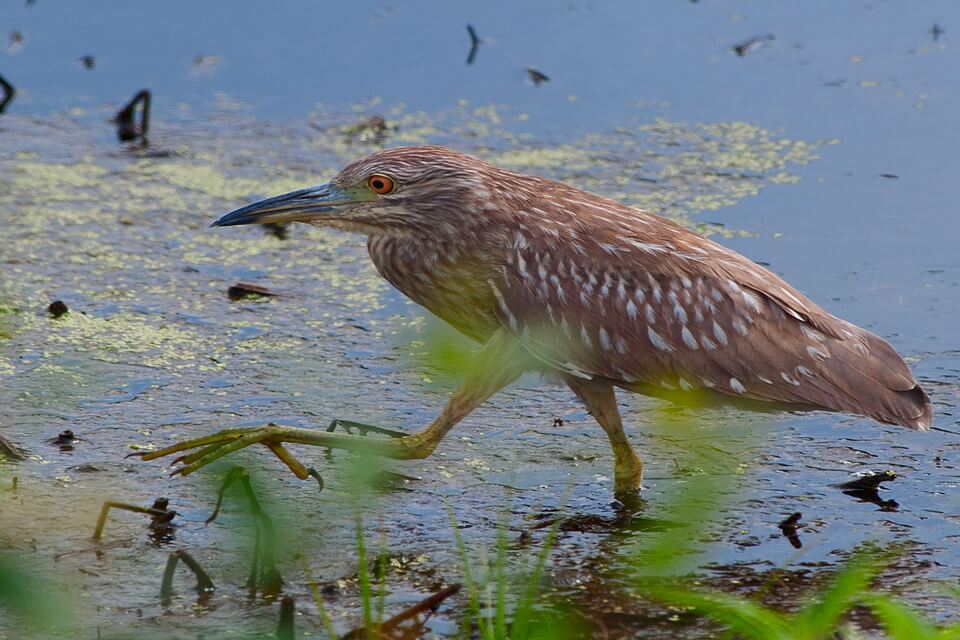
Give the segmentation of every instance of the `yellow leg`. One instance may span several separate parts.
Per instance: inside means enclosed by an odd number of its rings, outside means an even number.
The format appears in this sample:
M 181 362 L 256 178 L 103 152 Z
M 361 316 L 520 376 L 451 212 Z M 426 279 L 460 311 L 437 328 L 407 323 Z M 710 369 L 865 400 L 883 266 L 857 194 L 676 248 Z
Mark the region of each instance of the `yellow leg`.
M 455 393 L 436 420 L 419 432 L 389 440 L 270 424 L 260 427 L 229 429 L 205 436 L 181 442 L 159 450 L 134 454 L 145 460 L 151 460 L 182 452 L 189 452 L 173 461 L 183 465 L 174 471 L 174 475 L 187 475 L 232 452 L 257 444 L 265 445 L 300 479 L 312 475 L 311 470 L 298 461 L 281 443 L 291 443 L 344 449 L 397 459 L 415 459 L 426 458 L 433 452 L 449 430 L 497 391 L 515 380 L 524 370 L 526 361 L 519 356 L 519 348 L 513 340 L 499 331 L 484 348 L 480 364 Z
M 617 405 L 613 385 L 605 383 L 568 380 L 569 386 L 604 430 L 608 437 L 613 450 L 615 461 L 614 473 L 615 479 L 614 491 L 618 495 L 630 495 L 640 489 L 643 473 L 643 463 L 635 452 L 625 434 Z

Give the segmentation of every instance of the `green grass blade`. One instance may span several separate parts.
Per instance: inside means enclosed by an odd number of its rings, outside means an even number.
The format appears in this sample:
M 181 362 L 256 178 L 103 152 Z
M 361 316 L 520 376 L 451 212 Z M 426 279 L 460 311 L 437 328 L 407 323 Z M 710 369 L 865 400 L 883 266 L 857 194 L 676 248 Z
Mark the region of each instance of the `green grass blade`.
M 478 583 L 473 578 L 468 552 L 455 515 L 451 506 L 446 503 L 456 546 L 460 554 L 463 566 L 464 581 L 469 597 L 469 605 L 475 619 L 477 627 L 484 640 L 492 640 L 495 632 L 485 623 L 480 604 Z
M 355 513 L 356 541 L 359 567 L 358 568 L 358 577 L 363 611 L 364 627 L 367 640 L 373 640 L 375 636 L 373 625 L 372 606 L 372 597 L 366 551 L 361 514 L 357 505 Z
M 859 601 L 883 566 L 889 562 L 890 554 L 875 547 L 871 546 L 857 552 L 835 576 L 830 587 L 813 602 L 802 609 L 795 617 L 795 630 L 797 637 L 815 639 L 826 637 L 834 630 L 841 618 L 853 605 Z
M 665 587 L 661 584 L 652 584 L 643 590 L 648 597 L 666 604 L 694 609 L 699 613 L 729 626 L 731 630 L 751 640 L 796 640 L 788 616 L 779 613 L 746 599 L 724 593 L 689 589 L 680 589 Z
M 329 639 L 330 640 L 338 640 L 339 636 L 336 632 L 331 619 L 324 604 L 322 595 L 312 574 L 306 557 L 304 555 L 302 562 L 304 572 L 307 578 L 311 593 L 320 613 L 321 621 Z
M 510 636 L 511 640 L 524 640 L 531 636 L 530 624 L 535 603 L 540 590 L 540 582 L 546 566 L 547 560 L 552 549 L 562 522 L 562 518 L 558 517 L 551 527 L 527 581 L 527 587 L 521 597 L 516 609 Z
M 508 578 L 506 574 L 506 556 L 507 544 L 506 531 L 510 514 L 509 504 L 504 509 L 498 526 L 497 541 L 497 550 L 494 571 L 496 585 L 495 619 L 495 628 L 497 640 L 507 640 L 507 603 L 506 599 Z
M 932 640 L 943 637 L 937 629 L 926 621 L 915 611 L 906 605 L 896 601 L 887 594 L 881 595 L 871 595 L 864 598 L 864 602 L 875 614 L 892 640 Z

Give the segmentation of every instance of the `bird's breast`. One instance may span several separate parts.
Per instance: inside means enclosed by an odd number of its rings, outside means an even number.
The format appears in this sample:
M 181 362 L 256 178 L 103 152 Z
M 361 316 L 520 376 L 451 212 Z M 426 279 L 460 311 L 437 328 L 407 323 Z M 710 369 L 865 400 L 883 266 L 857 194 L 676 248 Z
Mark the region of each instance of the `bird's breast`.
M 482 254 L 466 251 L 458 242 L 440 240 L 426 241 L 403 236 L 373 235 L 368 238 L 368 251 L 379 273 L 398 290 L 413 301 L 421 305 L 471 338 L 485 342 L 497 327 L 499 322 L 494 311 L 495 302 L 488 283 L 494 268 Z

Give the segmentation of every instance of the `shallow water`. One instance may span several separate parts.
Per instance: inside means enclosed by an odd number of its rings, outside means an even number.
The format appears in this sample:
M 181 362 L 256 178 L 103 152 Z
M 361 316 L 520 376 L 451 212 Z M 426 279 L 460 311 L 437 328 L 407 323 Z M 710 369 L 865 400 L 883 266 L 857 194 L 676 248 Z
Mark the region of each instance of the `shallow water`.
M 715 473 L 732 496 L 691 567 L 722 588 L 744 591 L 782 567 L 801 585 L 817 583 L 858 544 L 868 540 L 910 543 L 900 568 L 888 572 L 886 583 L 939 618 L 951 613 L 926 583 L 960 578 L 960 503 L 957 499 L 958 270 L 952 149 L 957 91 L 948 20 L 960 12 L 947 3 L 924 5 L 931 17 L 886 3 L 851 5 L 726 2 L 661 6 L 532 3 L 519 9 L 428 4 L 413 9 L 361 3 L 322 9 L 310 2 L 230 12 L 179 3 L 109 12 L 99 3 L 63 6 L 38 1 L 34 6 L 0 10 L 1 23 L 24 31 L 25 47 L 0 56 L 0 72 L 22 90 L 0 122 L 0 433 L 28 450 L 28 461 L 0 465 L 0 540 L 17 559 L 53 578 L 82 637 L 197 637 L 199 633 L 268 634 L 275 626 L 277 606 L 246 594 L 250 525 L 235 504 L 214 524 L 203 526 L 216 498 L 216 474 L 169 479 L 164 463 L 124 459 L 125 454 L 225 427 L 269 422 L 324 427 L 334 416 L 409 430 L 427 423 L 443 403 L 451 384 L 440 372 L 415 364 L 435 325 L 376 276 L 360 237 L 296 226 L 285 241 L 251 228 L 208 230 L 211 219 L 247 200 L 322 181 L 344 163 L 377 147 L 348 132 L 355 121 L 379 113 L 393 124 L 386 145 L 437 142 L 462 148 L 509 167 L 562 180 L 670 215 L 771 266 L 828 309 L 887 338 L 905 355 L 936 404 L 938 432 L 919 434 L 840 414 L 756 415 L 722 409 L 680 413 L 698 427 L 669 433 L 659 401 L 622 396 L 625 420 L 648 465 L 642 519 L 615 523 L 607 442 L 568 392 L 527 377 L 463 422 L 430 460 L 386 465 L 421 479 L 363 503 L 371 546 L 382 528 L 397 562 L 390 574 L 390 614 L 461 577 L 446 504 L 450 504 L 473 550 L 491 547 L 501 510 L 510 509 L 511 538 L 528 529 L 563 506 L 573 514 L 554 551 L 548 588 L 616 627 L 697 638 L 711 631 L 623 595 L 624 550 L 644 542 L 649 524 L 668 516 L 672 492 L 700 473 Z M 328 488 L 297 481 L 263 451 L 238 454 L 283 529 L 285 591 L 297 597 L 301 637 L 323 636 L 298 553 L 321 585 L 339 584 L 326 603 L 340 632 L 360 623 L 348 456 L 300 449 L 322 472 Z M 117 146 L 109 122 L 119 100 L 143 84 L 157 92 L 150 154 Z M 174 541 L 153 541 L 138 514 L 114 515 L 99 545 L 89 539 L 105 498 L 147 505 L 161 495 L 179 512 Z M 160 604 L 159 581 L 168 552 L 189 549 L 209 570 L 218 588 L 203 608 L 182 578 L 171 607 Z M 879 494 L 898 508 L 859 501 L 831 486 L 860 471 L 888 469 L 902 476 Z M 225 289 L 239 281 L 254 282 L 282 294 L 266 300 L 230 302 Z M 776 524 L 793 511 L 803 511 L 802 553 L 781 536 Z M 728 46 L 767 31 L 777 36 L 767 47 L 738 58 Z M 467 21 L 487 40 L 472 67 L 465 66 Z M 431 620 L 437 634 L 450 633 L 464 602 Z M 688 450 L 704 440 L 717 449 L 711 466 L 691 460 Z M 69 452 L 47 442 L 67 428 L 81 438 Z M 541 69 L 551 80 L 536 88 L 523 79 L 527 64 Z M 0 619 L 0 637 L 21 637 L 16 621 Z M 61 298 L 70 314 L 52 320 L 45 307 Z M 99 59 L 93 71 L 70 62 L 89 52 Z M 935 43 L 927 30 L 936 21 L 949 31 Z

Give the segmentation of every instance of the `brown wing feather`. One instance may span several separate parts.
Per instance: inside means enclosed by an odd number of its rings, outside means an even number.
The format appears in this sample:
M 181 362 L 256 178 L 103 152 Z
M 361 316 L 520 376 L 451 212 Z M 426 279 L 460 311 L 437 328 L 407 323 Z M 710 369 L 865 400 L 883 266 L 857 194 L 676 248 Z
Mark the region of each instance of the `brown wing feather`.
M 930 402 L 899 355 L 881 338 L 827 313 L 773 273 L 722 246 L 658 217 L 567 188 L 547 204 L 540 203 L 518 228 L 499 276 L 490 280 L 500 321 L 521 339 L 530 351 L 551 368 L 579 377 L 604 377 L 624 386 L 655 386 L 688 390 L 705 387 L 737 397 L 810 406 L 863 414 L 884 422 L 925 430 L 932 419 Z

